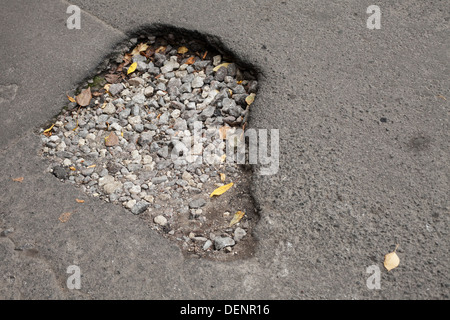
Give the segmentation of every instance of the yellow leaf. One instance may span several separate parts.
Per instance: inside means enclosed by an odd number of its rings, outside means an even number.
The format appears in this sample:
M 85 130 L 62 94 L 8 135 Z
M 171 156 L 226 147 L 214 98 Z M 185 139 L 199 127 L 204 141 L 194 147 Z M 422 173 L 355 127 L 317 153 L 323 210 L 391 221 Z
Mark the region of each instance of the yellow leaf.
M 108 84 L 107 84 L 103 87 L 108 93 L 109 91 L 109 89 L 111 85 L 109 82 Z
M 397 245 L 394 251 L 390 253 L 385 255 L 384 264 L 385 268 L 389 271 L 395 268 L 399 265 L 400 261 L 399 257 L 398 256 L 395 251 L 397 250 L 398 246 L 399 245 Z
M 127 74 L 129 74 L 135 71 L 137 66 L 137 62 L 133 62 L 135 63 L 132 63 L 128 69 Z
M 216 72 L 222 67 L 226 67 L 231 63 L 223 63 L 218 65 L 212 70 L 215 72 Z
M 52 126 L 45 130 L 44 129 L 44 133 L 46 133 L 50 132 L 53 128 L 55 124 L 52 124 Z
M 179 47 L 177 51 L 178 54 L 184 54 L 189 51 L 188 48 L 187 48 L 183 46 L 181 47 Z
M 85 201 L 80 199 L 76 199 L 76 202 L 80 203 L 84 203 Z
M 68 95 L 67 96 L 68 100 L 71 102 L 76 102 L 76 100 L 72 97 Z
M 69 170 L 76 171 L 76 168 L 72 166 L 68 168 L 71 169 Z
M 245 214 L 245 212 L 241 211 L 237 211 L 239 212 L 236 212 L 234 216 L 229 225 L 229 227 L 230 227 L 235 224 L 239 222 Z
M 256 95 L 253 93 L 250 94 L 250 95 L 245 98 L 246 103 L 249 105 L 251 105 L 254 101 Z
M 223 173 L 219 173 L 220 177 L 220 179 L 223 183 L 225 181 L 226 177 L 227 176 Z
M 97 166 L 94 164 L 87 167 L 88 168 L 94 168 Z
M 210 197 L 212 197 L 216 195 L 221 195 L 231 188 L 233 185 L 233 183 L 229 183 L 229 184 L 222 186 L 214 190 L 210 195 Z

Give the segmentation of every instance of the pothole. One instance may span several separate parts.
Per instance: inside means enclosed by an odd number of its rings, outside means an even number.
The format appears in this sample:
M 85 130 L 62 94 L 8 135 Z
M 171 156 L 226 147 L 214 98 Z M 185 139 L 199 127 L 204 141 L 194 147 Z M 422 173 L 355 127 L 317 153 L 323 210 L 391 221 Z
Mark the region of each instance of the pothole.
M 186 255 L 223 260 L 248 257 L 253 254 L 255 241 L 251 229 L 256 225 L 258 218 L 250 192 L 251 166 L 228 158 L 230 148 L 235 153 L 241 142 L 245 144 L 244 130 L 247 125 L 250 107 L 257 92 L 257 79 L 254 71 L 236 61 L 222 49 L 214 47 L 198 34 L 156 32 L 151 35 L 140 35 L 119 46 L 119 53 L 106 60 L 98 74 L 69 94 L 70 100 L 76 97 L 55 120 L 50 128 L 43 128 L 40 133 L 43 144 L 42 153 L 50 162 L 48 170 L 60 180 L 77 185 L 87 194 L 124 207 L 132 214 L 139 215 L 149 227 L 177 243 Z M 211 193 L 218 188 L 232 183 L 232 187 L 221 195 L 211 197 Z M 230 222 L 239 216 L 239 212 L 245 213 L 237 223 Z

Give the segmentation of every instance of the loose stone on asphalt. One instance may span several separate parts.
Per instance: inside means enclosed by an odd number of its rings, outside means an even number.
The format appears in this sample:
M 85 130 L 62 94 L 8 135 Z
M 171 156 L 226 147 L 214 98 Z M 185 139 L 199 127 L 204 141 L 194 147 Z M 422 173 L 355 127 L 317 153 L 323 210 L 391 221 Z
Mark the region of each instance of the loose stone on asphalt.
M 250 197 L 247 193 L 244 197 L 238 185 L 248 185 L 250 174 L 234 163 L 224 162 L 225 140 L 219 136 L 219 128 L 230 125 L 223 120 L 232 120 L 234 127 L 227 129 L 230 133 L 243 126 L 249 109 L 245 101 L 246 96 L 257 91 L 256 78 L 233 63 L 214 72 L 213 68 L 223 62 L 231 62 L 217 52 L 203 50 L 195 40 L 178 39 L 179 43 L 171 43 L 171 37 L 141 37 L 140 41 L 149 44 L 150 50 L 133 56 L 132 61 L 137 63 L 137 70 L 127 76 L 128 65 L 121 64 L 134 46 L 129 43 L 128 51 L 122 52 L 122 58 L 111 59 L 104 74 L 108 72 L 119 76 L 120 81 L 105 88 L 90 88 L 95 93 L 90 105 L 82 108 L 73 105 L 59 115 L 50 134 L 42 134 L 42 154 L 50 160 L 49 171 L 59 179 L 74 184 L 90 195 L 122 206 L 148 223 L 152 229 L 158 230 L 164 235 L 179 243 L 184 252 L 197 256 L 238 255 L 240 251 L 245 252 L 245 240 L 251 237 L 251 228 L 257 220 L 251 201 L 238 202 Z M 209 198 L 209 194 L 217 187 L 233 181 L 238 187 L 215 199 Z M 240 223 L 230 228 L 229 223 L 233 215 L 223 215 L 234 211 L 245 210 L 246 214 Z M 190 50 L 184 54 L 177 54 L 177 47 L 186 46 Z M 227 181 L 221 181 L 219 173 L 226 173 Z

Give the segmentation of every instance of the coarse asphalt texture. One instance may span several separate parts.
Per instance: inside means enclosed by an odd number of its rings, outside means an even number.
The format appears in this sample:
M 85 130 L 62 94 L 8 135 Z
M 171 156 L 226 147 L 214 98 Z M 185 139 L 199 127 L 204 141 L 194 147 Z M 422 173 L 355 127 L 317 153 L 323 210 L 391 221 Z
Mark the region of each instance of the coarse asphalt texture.
M 151 1 L 18 0 L 1 2 L 0 148 L 0 299 L 449 299 L 449 133 L 450 68 L 449 6 L 446 1 L 381 2 L 381 29 L 367 29 L 369 1 L 254 1 Z M 45 171 L 47 162 L 37 154 L 41 144 L 37 133 L 67 104 L 66 93 L 94 74 L 97 67 L 116 45 L 139 29 L 156 25 L 166 25 L 211 35 L 242 60 L 253 64 L 259 72 L 259 92 L 251 111 L 249 126 L 258 129 L 279 129 L 279 171 L 272 175 L 254 175 L 251 190 L 261 218 L 253 233 L 257 241 L 254 257 L 226 262 L 185 258 L 175 244 L 160 236 L 123 208 L 85 195 L 73 186 L 62 183 Z M 66 24 L 70 4 L 81 8 L 81 29 L 68 29 Z M 68 266 L 78 265 L 81 273 L 81 289 L 67 288 Z M 384 255 L 394 250 L 397 244 L 400 266 L 388 272 L 383 266 Z M 375 265 L 380 269 L 380 289 L 369 289 L 367 269 Z M 57 219 L 64 212 L 72 212 L 69 222 L 62 223 Z M 86 199 L 82 206 L 76 199 Z

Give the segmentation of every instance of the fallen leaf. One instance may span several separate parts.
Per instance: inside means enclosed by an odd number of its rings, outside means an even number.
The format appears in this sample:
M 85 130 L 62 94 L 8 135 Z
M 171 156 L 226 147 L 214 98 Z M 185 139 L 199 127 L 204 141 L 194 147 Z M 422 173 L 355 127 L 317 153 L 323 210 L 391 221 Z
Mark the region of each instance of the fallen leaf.
M 155 50 L 155 53 L 159 53 L 165 51 L 166 50 L 166 46 L 161 46 Z
M 237 211 L 239 212 L 236 212 L 233 218 L 230 222 L 229 227 L 230 227 L 235 224 L 239 222 L 245 214 L 245 212 L 241 211 Z
M 88 168 L 94 168 L 97 166 L 94 164 L 87 167 Z
M 76 202 L 80 203 L 84 203 L 85 201 L 86 200 L 76 199 L 75 198 Z
M 114 132 L 111 132 L 105 139 L 105 145 L 109 147 L 111 147 L 119 144 L 119 142 L 118 138 Z
M 233 185 L 233 183 L 229 183 L 229 184 L 222 186 L 214 190 L 210 195 L 210 197 L 217 196 L 221 195 L 231 188 Z
M 396 251 L 398 247 L 398 245 L 397 245 L 394 251 L 390 253 L 385 255 L 384 264 L 385 268 L 389 271 L 395 268 L 399 265 L 400 261 L 400 260 L 398 256 L 396 253 Z
M 208 51 L 206 51 L 202 57 L 202 61 L 203 60 L 206 58 Z
M 76 102 L 81 106 L 87 106 L 89 105 L 92 98 L 92 96 L 90 87 L 86 88 L 88 89 L 83 89 L 80 94 L 76 96 Z
M 222 163 L 225 162 L 226 158 L 226 154 L 223 154 L 220 159 L 220 160 Z
M 129 65 L 127 64 L 131 63 L 132 59 L 133 56 L 131 54 L 127 53 L 124 56 L 123 60 L 124 62 L 124 66 Z
M 220 179 L 223 183 L 225 181 L 226 177 L 227 176 L 223 173 L 218 174 L 220 175 Z
M 75 128 L 71 129 L 74 131 L 76 131 L 78 128 L 78 119 L 77 119 Z
M 70 218 L 70 216 L 73 214 L 69 212 L 67 212 L 62 214 L 61 214 L 59 218 L 59 221 L 63 223 L 67 222 Z
M 189 51 L 188 48 L 187 48 L 183 46 L 181 47 L 179 47 L 177 51 L 178 54 L 184 54 Z
M 223 63 L 218 65 L 212 70 L 215 72 L 216 72 L 222 67 L 226 67 L 231 63 Z
M 106 101 L 99 107 L 102 109 L 103 109 L 107 106 L 107 102 Z
M 70 102 L 76 102 L 76 100 L 72 97 L 66 94 L 67 97 Z
M 76 171 L 76 168 L 72 166 L 68 168 L 71 169 L 69 170 Z
M 131 53 L 132 57 L 133 56 L 140 54 L 140 52 L 145 51 L 147 50 L 149 46 L 145 43 L 141 43 L 139 44 L 135 47 Z
M 107 82 L 112 84 L 117 82 L 119 79 L 119 75 L 117 74 L 107 74 L 106 76 L 105 74 L 105 79 Z
M 246 103 L 249 105 L 251 105 L 254 101 L 256 95 L 253 93 L 250 94 L 250 95 L 245 98 Z
M 22 183 L 24 179 L 24 177 L 17 177 L 19 178 L 14 178 L 12 179 L 13 181 Z
M 53 128 L 55 124 L 52 124 L 50 128 L 49 126 L 49 128 L 44 130 L 43 133 L 47 133 L 51 131 Z
M 185 64 L 190 65 L 194 63 L 195 63 L 195 56 L 191 56 L 191 57 L 187 59 L 184 63 Z
M 112 84 L 107 83 L 109 84 L 107 84 L 103 87 L 109 94 L 109 89 L 111 85 Z
M 131 64 L 127 71 L 127 74 L 129 74 L 135 71 L 137 66 L 137 62 L 135 62 Z

